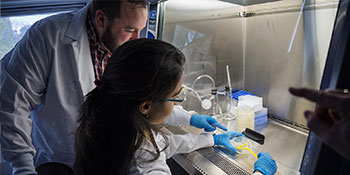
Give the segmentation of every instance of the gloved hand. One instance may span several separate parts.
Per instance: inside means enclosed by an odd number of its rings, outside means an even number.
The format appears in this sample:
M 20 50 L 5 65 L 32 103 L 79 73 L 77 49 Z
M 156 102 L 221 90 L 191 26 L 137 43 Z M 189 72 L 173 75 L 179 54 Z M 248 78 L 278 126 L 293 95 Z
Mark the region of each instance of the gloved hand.
M 264 152 L 260 152 L 258 155 L 258 159 L 259 158 L 254 164 L 254 172 L 257 171 L 258 171 L 265 175 L 271 175 L 275 174 L 276 170 L 277 170 L 277 166 L 275 160 L 271 159 L 273 158 L 268 154 Z
M 190 120 L 190 125 L 196 127 L 200 129 L 205 128 L 203 129 L 207 132 L 210 132 L 216 130 L 215 126 L 216 127 L 218 127 L 225 131 L 229 130 L 228 129 L 219 123 L 212 117 L 208 115 L 205 115 L 193 114 Z
M 214 139 L 214 144 L 217 145 L 225 146 L 226 147 L 232 151 L 235 152 L 236 150 L 232 145 L 230 142 L 230 140 L 234 138 L 239 136 L 243 136 L 244 138 L 244 135 L 240 132 L 229 131 L 218 135 L 215 134 L 213 135 Z

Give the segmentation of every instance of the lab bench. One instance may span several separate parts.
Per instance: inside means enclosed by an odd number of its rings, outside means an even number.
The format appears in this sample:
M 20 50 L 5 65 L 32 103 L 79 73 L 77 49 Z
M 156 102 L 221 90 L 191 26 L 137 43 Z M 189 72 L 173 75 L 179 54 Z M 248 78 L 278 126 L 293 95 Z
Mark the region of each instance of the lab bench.
M 265 136 L 265 143 L 262 145 L 251 140 L 252 145 L 251 149 L 257 154 L 262 151 L 270 154 L 276 161 L 278 168 L 276 174 L 283 175 L 292 175 L 299 174 L 299 170 L 308 136 L 308 130 L 297 128 L 283 124 L 279 121 L 275 120 L 269 118 L 268 122 L 261 127 L 256 127 L 258 132 Z M 249 154 L 242 155 L 234 153 L 223 147 L 215 147 L 217 146 L 200 149 L 187 154 L 181 154 L 173 156 L 172 159 L 185 170 L 188 174 L 198 174 L 219 175 L 223 174 L 240 175 L 252 174 L 254 167 L 254 163 L 257 159 L 253 155 Z M 204 131 L 188 126 L 170 126 L 166 125 L 162 130 L 166 133 L 171 134 L 200 133 Z M 229 129 L 235 131 L 236 120 L 224 120 L 220 122 Z M 214 132 L 217 134 L 223 133 L 219 129 Z

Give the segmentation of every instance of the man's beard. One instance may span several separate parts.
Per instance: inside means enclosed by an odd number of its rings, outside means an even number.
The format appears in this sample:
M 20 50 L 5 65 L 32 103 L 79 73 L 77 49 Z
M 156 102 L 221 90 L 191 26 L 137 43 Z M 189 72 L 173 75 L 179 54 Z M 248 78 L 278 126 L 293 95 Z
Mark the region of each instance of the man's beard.
M 107 25 L 106 31 L 102 34 L 101 39 L 104 45 L 109 51 L 113 52 L 117 47 L 117 45 L 114 40 L 111 32 L 111 27 L 109 22 Z

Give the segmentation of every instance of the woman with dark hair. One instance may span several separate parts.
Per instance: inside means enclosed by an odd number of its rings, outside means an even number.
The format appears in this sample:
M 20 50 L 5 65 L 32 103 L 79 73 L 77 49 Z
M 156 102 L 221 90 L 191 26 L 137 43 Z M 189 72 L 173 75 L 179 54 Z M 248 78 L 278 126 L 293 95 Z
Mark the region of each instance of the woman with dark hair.
M 106 175 L 127 174 L 171 174 L 169 168 L 166 164 L 166 159 L 177 153 L 187 153 L 200 148 L 216 145 L 223 145 L 234 151 L 229 141 L 233 138 L 242 134 L 230 131 L 226 133 L 217 135 L 208 133 L 203 133 L 199 135 L 192 134 L 178 135 L 163 135 L 155 125 L 164 123 L 176 104 L 181 101 L 183 72 L 183 67 L 185 60 L 184 55 L 172 45 L 158 40 L 140 39 L 130 41 L 119 47 L 113 54 L 106 68 L 103 76 L 97 87 L 87 95 L 82 107 L 80 118 L 80 125 L 77 131 L 75 140 L 76 158 L 74 168 L 74 173 L 79 175 L 102 174 Z M 270 165 L 275 165 L 271 158 Z

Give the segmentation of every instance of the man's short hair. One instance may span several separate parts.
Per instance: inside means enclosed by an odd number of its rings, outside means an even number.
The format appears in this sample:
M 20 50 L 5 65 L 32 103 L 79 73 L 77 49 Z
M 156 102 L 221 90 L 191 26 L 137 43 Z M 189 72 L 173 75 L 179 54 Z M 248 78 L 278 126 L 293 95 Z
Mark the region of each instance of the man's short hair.
M 135 5 L 135 7 L 138 6 L 138 7 L 140 6 L 146 8 L 147 8 L 147 4 L 146 0 L 93 0 L 91 8 L 91 11 L 92 17 L 95 17 L 95 14 L 96 10 L 100 10 L 99 9 L 103 11 L 109 20 L 112 20 L 116 18 L 120 18 L 121 14 L 120 15 L 121 9 L 121 3 L 124 1 Z

